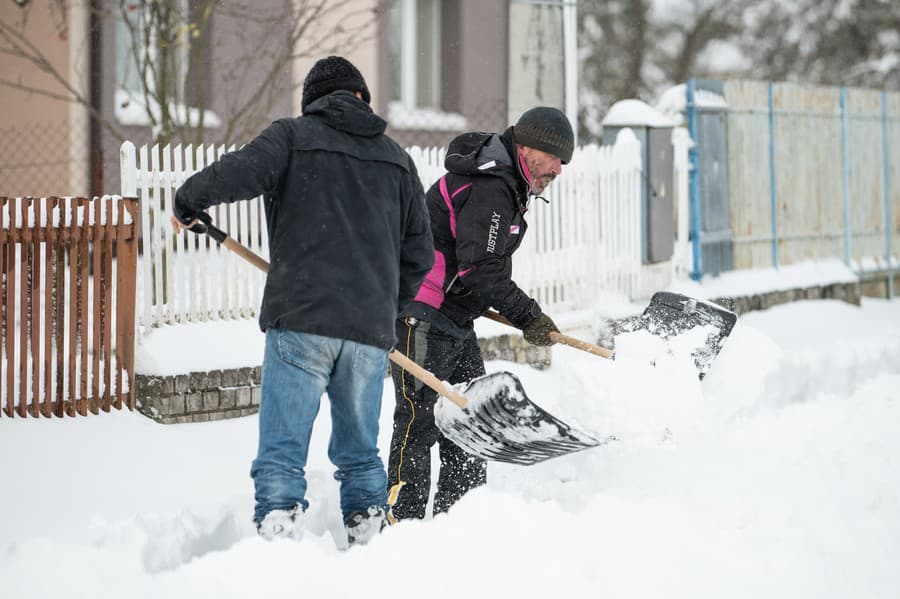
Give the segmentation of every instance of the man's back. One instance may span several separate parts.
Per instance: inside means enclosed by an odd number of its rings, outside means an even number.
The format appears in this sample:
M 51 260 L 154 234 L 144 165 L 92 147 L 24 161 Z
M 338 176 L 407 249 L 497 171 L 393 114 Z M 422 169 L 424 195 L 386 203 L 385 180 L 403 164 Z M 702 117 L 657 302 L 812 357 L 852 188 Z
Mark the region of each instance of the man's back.
M 395 142 L 383 134 L 385 123 L 352 95 L 339 92 L 321 98 L 308 107 L 305 116 L 284 122 L 291 130 L 291 162 L 279 191 L 270 201 L 270 241 L 272 264 L 263 301 L 261 325 L 333 336 L 387 348 L 393 344 L 393 321 L 398 309 L 398 287 L 407 302 L 414 289 L 404 291 L 399 266 L 405 237 L 418 236 L 415 260 L 431 259 L 430 238 L 424 215 L 421 185 L 411 159 Z M 420 263 L 422 277 L 430 264 Z
M 338 91 L 314 100 L 304 111 L 304 116 L 276 121 L 244 148 L 222 158 L 217 168 L 200 172 L 179 191 L 180 199 L 196 212 L 219 201 L 233 201 L 266 193 L 270 252 L 270 264 L 260 316 L 261 329 L 278 328 L 344 339 L 389 349 L 394 343 L 393 321 L 400 305 L 411 300 L 433 261 L 432 243 L 421 184 L 411 158 L 384 133 L 386 122 L 372 112 L 368 105 L 348 91 Z

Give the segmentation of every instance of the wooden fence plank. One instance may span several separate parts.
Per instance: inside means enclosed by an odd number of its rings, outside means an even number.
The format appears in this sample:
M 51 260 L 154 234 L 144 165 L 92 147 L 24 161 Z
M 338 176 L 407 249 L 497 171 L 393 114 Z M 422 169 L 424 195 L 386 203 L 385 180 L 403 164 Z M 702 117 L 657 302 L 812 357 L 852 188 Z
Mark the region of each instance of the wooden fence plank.
M 44 221 L 45 227 L 44 262 L 44 355 L 43 365 L 44 371 L 42 414 L 46 417 L 52 417 L 52 381 L 53 363 L 52 359 L 53 351 L 53 302 L 54 298 L 53 289 L 54 274 L 53 265 L 53 255 L 55 251 L 55 233 L 57 229 L 53 224 L 53 216 L 59 200 L 54 197 L 45 199 Z
M 66 198 L 59 198 L 57 232 L 54 256 L 55 262 L 55 282 L 54 323 L 56 364 L 55 369 L 55 415 L 62 418 L 65 414 L 65 367 L 64 360 L 65 334 L 65 298 L 63 294 L 65 287 L 65 238 L 64 229 L 67 202 Z
M 9 228 L 0 226 L 0 271 L 4 274 L 0 282 L 0 313 L 3 317 L 0 326 L 0 390 L 4 390 L 6 383 L 6 374 L 12 359 L 12 352 L 7 348 L 6 337 L 6 329 L 10 327 L 6 315 L 7 293 L 6 276 L 7 254 L 10 246 L 7 242 Z M 6 197 L 0 197 L 0 220 L 5 217 L 8 206 L 8 201 Z M 0 419 L 4 414 L 13 415 L 7 412 L 7 407 L 0 399 Z M 7 389 L 3 394 L 3 398 L 9 399 L 10 394 Z
M 124 356 L 124 366 L 129 376 L 127 398 L 129 410 L 134 410 L 134 384 L 133 377 L 134 369 L 135 339 L 136 321 L 135 317 L 136 299 L 136 266 L 138 250 L 138 236 L 136 232 L 140 229 L 140 211 L 136 203 L 132 200 L 127 200 L 126 208 L 131 216 L 131 224 L 129 228 L 129 237 L 123 245 L 123 253 L 119 267 L 125 272 L 124 283 L 119 290 L 123 297 L 121 305 L 123 319 L 123 335 L 124 343 L 122 351 Z
M 93 359 L 92 364 L 92 395 L 98 403 L 98 407 L 102 408 L 101 391 L 101 371 L 100 359 L 102 347 L 101 321 L 100 306 L 102 295 L 102 281 L 101 272 L 102 268 L 101 237 L 98 229 L 101 216 L 99 203 L 94 201 L 92 207 L 93 222 L 90 227 L 92 235 L 92 244 L 93 298 L 91 310 Z
M 80 375 L 80 396 L 87 401 L 88 408 L 93 415 L 98 413 L 96 397 L 90 393 L 89 388 L 91 353 L 90 340 L 90 276 L 91 276 L 89 251 L 92 243 L 92 229 L 87 225 L 90 221 L 91 210 L 94 203 L 85 198 L 82 213 L 84 223 L 81 227 L 83 232 L 78 245 L 79 279 L 78 283 L 79 297 L 79 333 L 81 362 Z
M 27 310 L 28 270 L 27 266 L 19 269 L 20 280 L 19 307 L 19 323 L 20 327 L 19 350 L 19 399 L 17 408 L 19 416 L 25 417 L 27 406 L 27 346 Z M 23 226 L 20 233 L 18 250 L 19 256 L 18 261 L 20 265 L 27 260 L 26 242 L 27 220 L 28 215 L 26 198 L 19 198 L 19 209 Z
M 77 370 L 77 328 L 78 324 L 77 297 L 77 254 L 74 250 L 80 237 L 80 229 L 76 226 L 78 198 L 69 198 L 67 213 L 67 218 L 69 237 L 66 247 L 66 252 L 68 259 L 68 280 L 64 296 L 68 298 L 68 315 L 67 362 L 68 408 L 69 415 L 74 416 L 77 412 L 76 374 Z
M 4 271 L 6 284 L 3 296 L 4 318 L 6 324 L 5 339 L 4 344 L 7 358 L 6 375 L 6 414 L 11 417 L 14 415 L 15 395 L 14 397 L 15 371 L 14 317 L 15 279 L 15 245 L 14 241 L 16 220 L 15 215 L 16 200 L 9 201 L 4 198 L 4 211 L 8 210 L 8 215 L 10 219 L 10 226 L 8 236 L 8 243 L 4 245 Z
M 104 372 L 105 390 L 103 394 L 103 409 L 108 412 L 110 408 L 110 403 L 113 390 L 112 379 L 111 342 L 112 314 L 111 303 L 112 281 L 113 243 L 114 229 L 112 225 L 112 202 L 105 202 L 101 208 L 105 215 L 105 221 L 102 226 L 103 234 L 103 258 L 102 262 L 103 276 L 103 296 L 102 309 L 103 331 L 103 351 L 102 358 L 104 366 Z
M 122 351 L 124 347 L 123 326 L 123 307 L 122 296 L 123 276 L 126 269 L 121 267 L 122 263 L 118 262 L 116 270 L 115 317 L 115 388 L 115 409 L 121 409 L 123 396 L 123 364 Z M 118 234 L 123 228 L 125 209 L 125 201 L 120 201 L 115 206 L 116 212 L 117 258 L 120 262 L 123 258 L 123 236 Z
M 31 271 L 31 282 L 29 293 L 31 302 L 30 307 L 30 350 L 32 360 L 31 379 L 32 388 L 31 407 L 31 415 L 38 418 L 40 414 L 41 360 L 40 344 L 41 336 L 41 312 L 40 308 L 41 292 L 41 258 L 40 253 L 41 241 L 40 236 L 41 204 L 39 200 L 32 204 L 34 226 L 31 230 L 31 240 L 29 244 L 29 259 Z

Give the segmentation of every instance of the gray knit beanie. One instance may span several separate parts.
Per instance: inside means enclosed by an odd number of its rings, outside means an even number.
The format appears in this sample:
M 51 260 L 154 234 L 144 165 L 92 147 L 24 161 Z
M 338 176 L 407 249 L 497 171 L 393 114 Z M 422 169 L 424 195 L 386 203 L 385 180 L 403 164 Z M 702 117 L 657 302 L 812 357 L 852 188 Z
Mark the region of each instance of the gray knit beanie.
M 513 135 L 518 144 L 536 149 L 551 154 L 560 158 L 563 164 L 568 164 L 572 157 L 574 149 L 574 135 L 572 127 L 566 115 L 557 108 L 540 106 L 530 109 L 523 113 L 513 128 Z

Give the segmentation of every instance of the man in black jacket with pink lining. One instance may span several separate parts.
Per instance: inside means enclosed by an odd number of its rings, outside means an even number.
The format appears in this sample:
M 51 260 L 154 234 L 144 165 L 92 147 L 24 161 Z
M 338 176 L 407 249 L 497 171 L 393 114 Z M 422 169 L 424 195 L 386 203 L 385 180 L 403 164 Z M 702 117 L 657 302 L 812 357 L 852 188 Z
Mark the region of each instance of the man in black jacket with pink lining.
M 451 141 L 445 161 L 447 172 L 426 194 L 434 245 L 435 263 L 413 302 L 402 310 L 396 324 L 397 350 L 451 384 L 466 382 L 486 372 L 473 327 L 473 320 L 492 307 L 523 331 L 526 340 L 537 345 L 551 345 L 550 334 L 558 329 L 536 302 L 511 279 L 512 256 L 521 243 L 527 228 L 525 217 L 532 196 L 539 195 L 571 159 L 574 148 L 574 135 L 567 117 L 556 108 L 537 107 L 525 112 L 514 125 L 501 134 L 469 132 Z M 389 500 L 393 520 L 424 517 L 430 489 L 430 448 L 438 442 L 441 463 L 434 506 L 435 513 L 444 512 L 467 491 L 486 482 L 486 463 L 469 455 L 442 436 L 435 425 L 433 413 L 436 394 L 401 369 L 391 365 L 397 400 L 388 469 Z

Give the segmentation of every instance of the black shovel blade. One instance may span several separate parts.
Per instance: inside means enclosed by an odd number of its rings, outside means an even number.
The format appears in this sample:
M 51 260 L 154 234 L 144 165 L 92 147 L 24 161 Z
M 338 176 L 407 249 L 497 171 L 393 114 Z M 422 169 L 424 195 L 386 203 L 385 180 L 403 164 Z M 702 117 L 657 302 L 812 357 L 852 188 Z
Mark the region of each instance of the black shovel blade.
M 701 379 L 705 376 L 735 324 L 738 316 L 733 312 L 712 302 L 695 299 L 681 294 L 670 292 L 658 292 L 653 295 L 649 304 L 638 321 L 634 323 L 632 330 L 644 329 L 655 335 L 665 338 L 673 337 L 699 326 L 710 327 L 710 332 L 704 343 L 691 353 Z
M 447 399 L 440 397 L 435 407 L 435 422 L 445 436 L 470 454 L 483 459 L 515 464 L 528 465 L 603 444 L 613 439 L 579 430 L 559 420 L 529 400 L 518 378 L 509 372 L 497 372 L 480 377 L 470 382 L 462 392 L 469 402 L 465 409 L 461 409 Z

